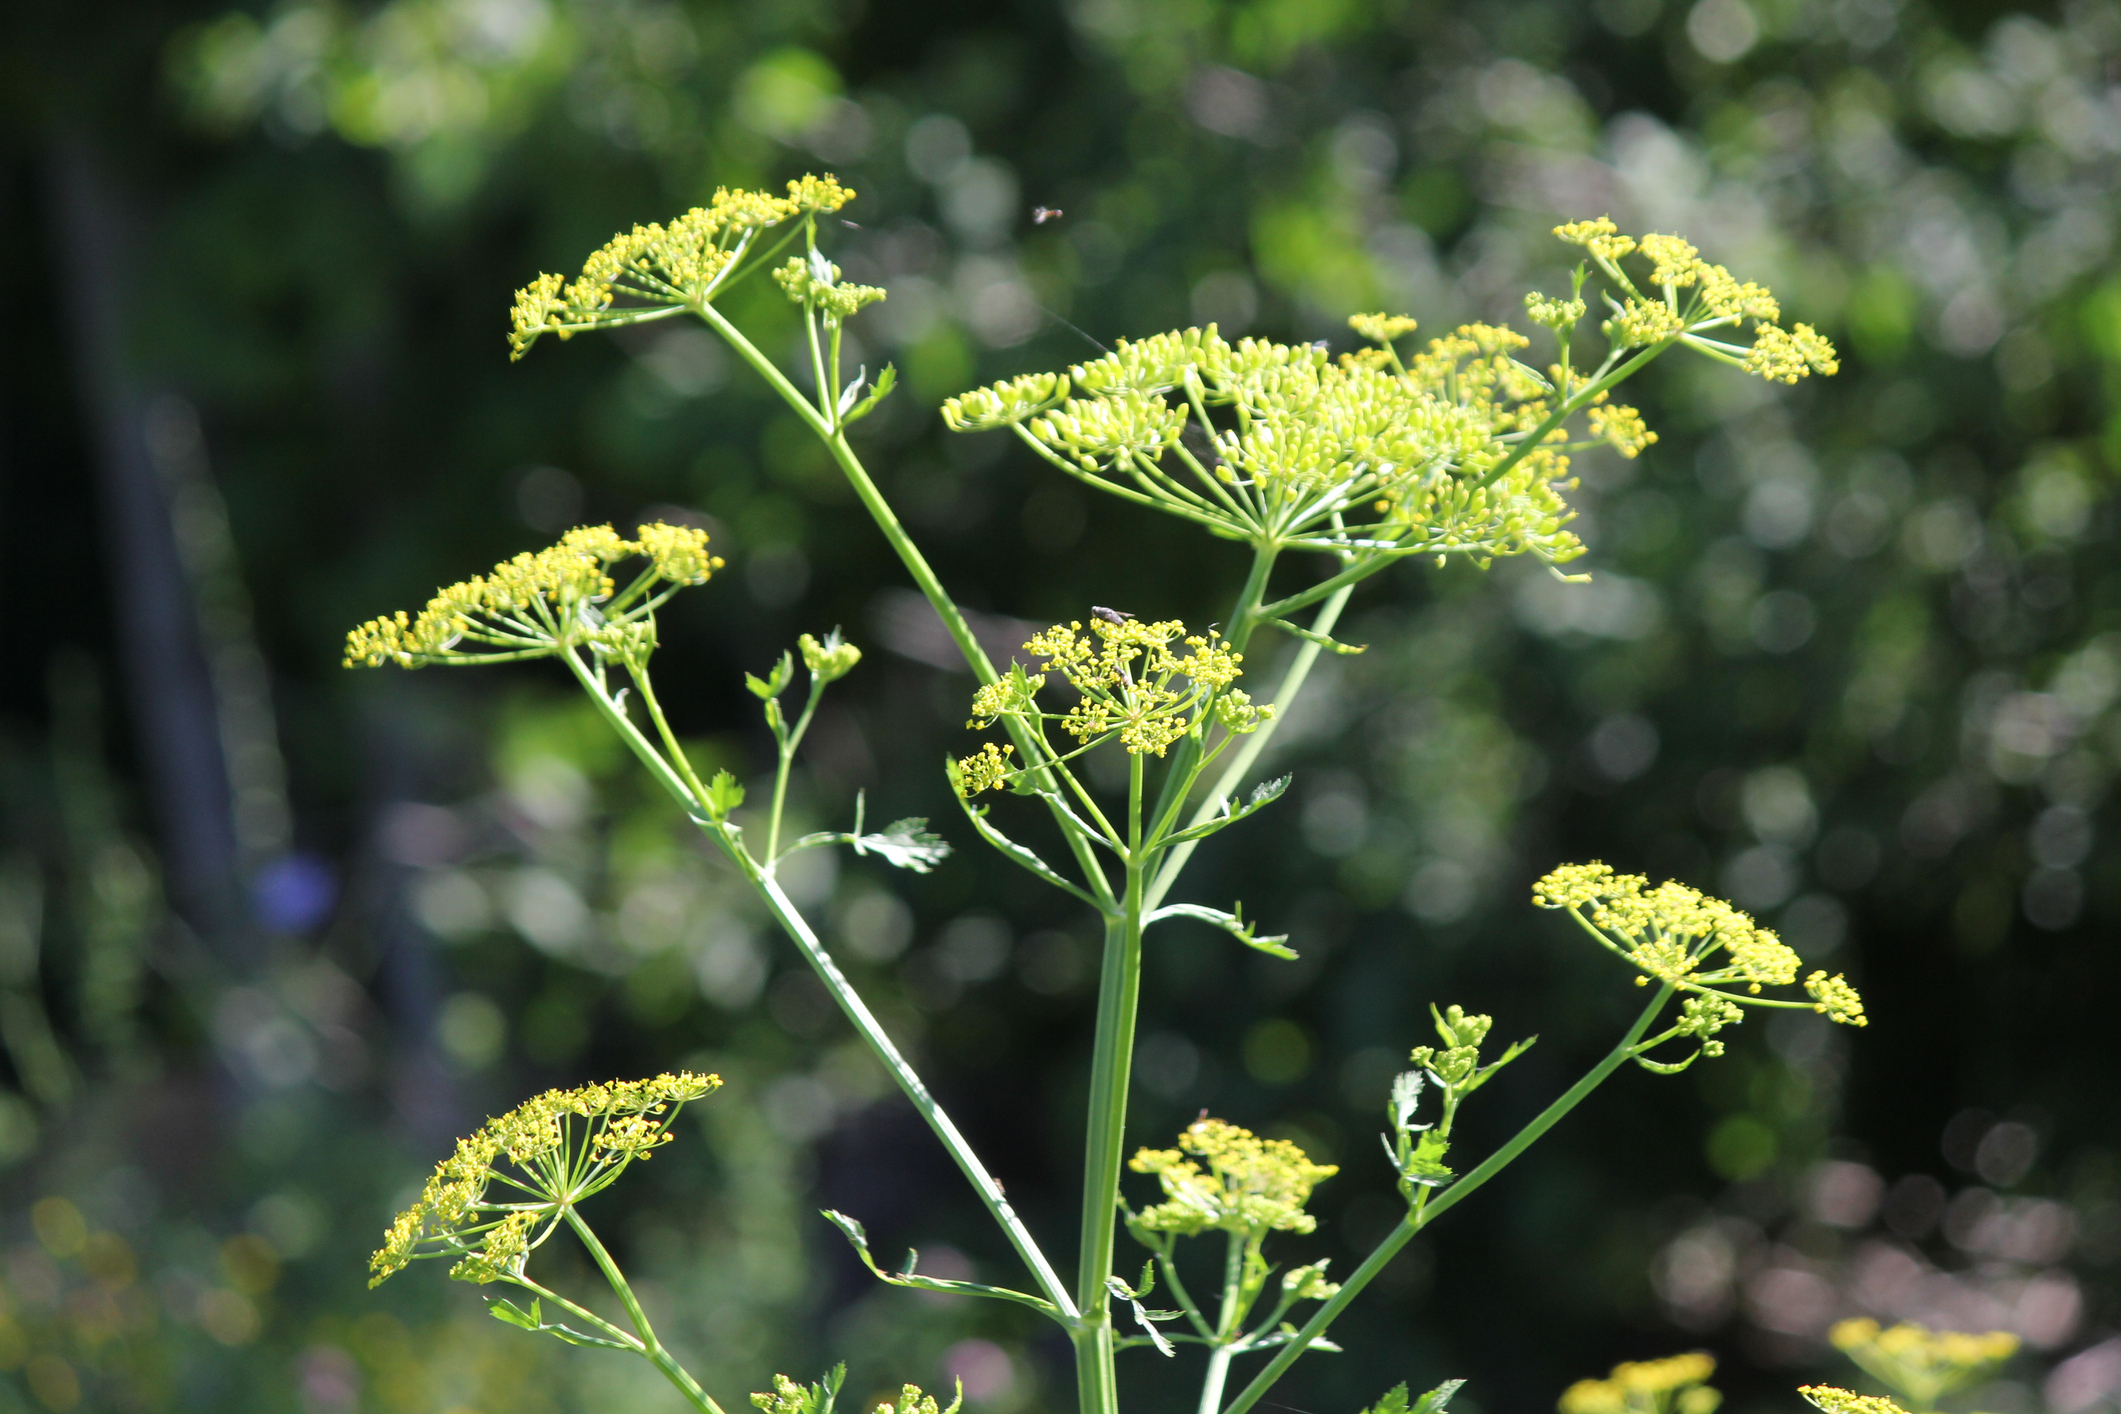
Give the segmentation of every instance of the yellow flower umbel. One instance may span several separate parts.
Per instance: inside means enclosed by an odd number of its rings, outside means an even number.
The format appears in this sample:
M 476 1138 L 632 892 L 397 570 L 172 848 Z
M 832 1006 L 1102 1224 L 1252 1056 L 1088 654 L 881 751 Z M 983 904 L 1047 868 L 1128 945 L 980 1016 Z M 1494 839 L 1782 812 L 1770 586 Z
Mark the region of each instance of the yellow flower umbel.
M 1864 1396 L 1835 1386 L 1801 1386 L 1798 1392 L 1822 1414 L 1910 1414 L 1891 1399 L 1883 1396 Z
M 718 189 L 707 206 L 694 208 L 666 224 L 653 223 L 616 236 L 588 258 L 579 276 L 571 282 L 556 274 L 543 274 L 517 294 L 512 317 L 511 358 L 520 359 L 538 338 L 549 332 L 564 340 L 579 332 L 632 324 L 705 307 L 757 249 L 764 232 L 792 219 L 836 211 L 856 195 L 829 175 L 789 181 L 785 198 L 760 191 Z
M 2020 1339 L 2009 1332 L 1995 1331 L 1979 1334 L 1933 1330 L 1907 1322 L 1883 1330 L 1874 1319 L 1850 1319 L 1836 1324 L 1828 1334 L 1832 1343 L 1868 1373 L 1906 1400 L 1916 1411 L 1930 1410 L 1942 1396 L 1990 1374 L 2017 1352 Z
M 1780 306 L 1772 294 L 1757 284 L 1739 281 L 1725 267 L 1704 261 L 1695 247 L 1676 235 L 1649 234 L 1637 239 L 1621 234 L 1609 217 L 1555 227 L 1557 237 L 1582 247 L 1605 275 L 1623 290 L 1626 300 L 1608 300 L 1612 314 L 1605 327 L 1609 340 L 1623 347 L 1640 347 L 1675 341 L 1769 380 L 1793 384 L 1813 371 L 1827 376 L 1838 372 L 1838 358 L 1832 344 L 1809 325 L 1779 326 Z M 1635 253 L 1649 260 L 1648 276 L 1638 284 L 1622 262 Z M 1741 332 L 1747 320 L 1752 322 L 1751 344 L 1736 344 L 1718 334 Z
M 1699 1038 L 1701 1053 L 1712 1057 L 1723 1053 L 1714 1033 L 1742 1019 L 1742 1007 L 1810 1008 L 1841 1024 L 1867 1025 L 1860 996 L 1843 977 L 1815 970 L 1803 983 L 1811 1002 L 1761 996 L 1764 987 L 1793 985 L 1802 966 L 1799 958 L 1776 934 L 1731 905 L 1672 880 L 1651 889 L 1645 876 L 1617 875 L 1609 866 L 1594 862 L 1557 868 L 1534 885 L 1533 902 L 1540 907 L 1565 910 L 1601 944 L 1640 970 L 1639 986 L 1655 978 L 1686 995 L 1679 1025 L 1659 1039 Z
M 1302 1211 L 1316 1183 L 1337 1173 L 1337 1166 L 1315 1164 L 1292 1142 L 1261 1138 L 1240 1127 L 1215 1119 L 1202 1117 L 1180 1134 L 1176 1150 L 1140 1149 L 1128 1165 L 1135 1172 L 1157 1176 L 1167 1200 L 1142 1211 L 1133 1222 L 1146 1231 L 1190 1235 L 1220 1229 L 1255 1241 L 1269 1231 L 1312 1232 L 1317 1219 Z
M 480 1283 L 521 1278 L 528 1253 L 548 1237 L 566 1209 L 610 1185 L 635 1158 L 643 1159 L 672 1137 L 668 1131 L 682 1105 L 720 1088 L 720 1077 L 682 1072 L 644 1080 L 548 1091 L 483 1126 L 435 1168 L 418 1201 L 395 1219 L 371 1260 L 372 1288 L 416 1259 L 456 1257 L 452 1278 Z
M 1023 721 L 1042 734 L 1044 722 L 1055 721 L 1079 746 L 1056 759 L 1063 760 L 1115 736 L 1131 754 L 1163 756 L 1172 744 L 1213 720 L 1231 734 L 1247 734 L 1270 717 L 1272 708 L 1252 706 L 1247 695 L 1231 686 L 1241 674 L 1242 655 L 1229 649 L 1215 632 L 1189 636 L 1180 621 L 1099 620 L 1086 629 L 1080 621 L 1054 626 L 1025 642 L 1025 651 L 1040 660 L 1037 674 L 1013 664 L 1010 674 L 980 688 L 974 697 L 969 728 L 986 728 L 1002 717 Z M 1007 784 L 1012 774 L 1004 749 L 991 744 L 957 763 L 959 790 L 968 795 Z M 1064 713 L 1045 712 L 1035 699 L 1051 673 L 1057 673 L 1081 698 Z
M 1559 1414 L 1711 1414 L 1722 1402 L 1722 1394 L 1705 1383 L 1715 1370 L 1715 1358 L 1702 1351 L 1648 1361 L 1617 1364 L 1605 1380 L 1585 1379 L 1569 1387 L 1558 1401 Z
M 547 550 L 521 554 L 481 576 L 440 590 L 415 617 L 403 612 L 369 621 L 348 633 L 345 666 L 472 664 L 544 658 L 581 644 L 606 657 L 628 658 L 654 646 L 653 613 L 680 588 L 705 583 L 724 562 L 708 552 L 705 531 L 658 523 L 639 527 L 637 540 L 624 540 L 608 526 L 576 528 Z M 647 562 L 622 591 L 609 573 L 612 566 L 633 557 Z

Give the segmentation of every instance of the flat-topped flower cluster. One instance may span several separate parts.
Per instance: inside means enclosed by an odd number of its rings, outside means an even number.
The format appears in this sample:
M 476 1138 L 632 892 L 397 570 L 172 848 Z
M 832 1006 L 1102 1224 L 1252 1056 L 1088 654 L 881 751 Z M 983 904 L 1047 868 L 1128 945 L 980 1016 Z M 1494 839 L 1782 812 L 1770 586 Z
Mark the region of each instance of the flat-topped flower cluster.
M 441 589 L 415 617 L 402 611 L 366 622 L 348 633 L 344 665 L 418 667 L 431 664 L 527 659 L 546 656 L 581 642 L 611 652 L 623 651 L 653 613 L 677 588 L 705 583 L 725 562 L 708 552 L 708 535 L 700 529 L 657 523 L 640 526 L 633 541 L 619 536 L 609 525 L 571 529 L 550 549 L 516 555 L 484 575 Z M 612 565 L 637 556 L 649 562 L 622 592 L 609 572 Z
M 1566 910 L 1601 943 L 1642 971 L 1641 984 L 1655 979 L 1692 994 L 1688 1019 L 1699 1022 L 1693 1034 L 1706 1034 L 1738 1017 L 1732 1005 L 1796 1006 L 1803 1004 L 1761 998 L 1763 986 L 1786 986 L 1796 981 L 1802 961 L 1779 937 L 1730 904 L 1672 880 L 1651 889 L 1645 876 L 1616 874 L 1608 865 L 1595 862 L 1558 867 L 1535 884 L 1532 902 L 1541 907 Z M 1804 982 L 1813 1009 L 1837 1022 L 1859 1027 L 1867 1024 L 1859 994 L 1843 977 L 1816 970 Z M 1710 965 L 1722 953 L 1724 966 Z M 1743 994 L 1724 989 L 1742 985 Z
M 458 1257 L 450 1276 L 483 1284 L 520 1274 L 526 1256 L 560 1219 L 560 1210 L 608 1186 L 630 1163 L 670 1140 L 669 1127 L 681 1107 L 720 1088 L 719 1076 L 677 1072 L 637 1081 L 614 1082 L 545 1092 L 481 1127 L 435 1168 L 418 1201 L 395 1219 L 370 1262 L 372 1288 L 419 1258 Z M 492 1201 L 488 1191 L 496 1184 L 521 1196 Z M 513 1173 L 499 1166 L 504 1155 Z

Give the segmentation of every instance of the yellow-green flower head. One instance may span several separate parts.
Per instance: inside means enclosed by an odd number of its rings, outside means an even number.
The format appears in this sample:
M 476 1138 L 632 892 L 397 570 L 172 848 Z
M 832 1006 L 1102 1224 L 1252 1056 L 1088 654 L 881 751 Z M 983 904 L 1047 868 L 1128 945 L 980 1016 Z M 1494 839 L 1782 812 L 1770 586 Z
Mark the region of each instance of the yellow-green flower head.
M 719 1076 L 677 1072 L 642 1080 L 549 1091 L 486 1123 L 437 1166 L 417 1202 L 394 1220 L 370 1262 L 372 1288 L 418 1258 L 457 1257 L 452 1277 L 484 1283 L 520 1273 L 523 1260 L 563 1204 L 580 1200 L 610 1184 L 628 1164 L 670 1140 L 668 1127 L 680 1106 L 720 1088 Z M 570 1127 L 578 1120 L 589 1123 L 585 1143 L 575 1143 Z M 489 1187 L 498 1180 L 505 1197 L 489 1202 Z M 504 1154 L 515 1173 L 503 1173 L 497 1166 Z
M 855 196 L 827 174 L 790 181 L 786 198 L 759 191 L 718 189 L 708 206 L 694 208 L 668 223 L 640 226 L 614 237 L 585 261 L 580 275 L 572 283 L 557 274 L 543 274 L 516 294 L 510 339 L 512 358 L 520 358 L 541 335 L 550 332 L 564 340 L 576 333 L 636 321 L 643 311 L 704 306 L 744 257 L 758 232 L 800 215 L 835 211 Z M 634 303 L 618 306 L 621 295 Z
M 1586 416 L 1591 435 L 1612 447 L 1625 458 L 1632 459 L 1658 440 L 1657 433 L 1648 429 L 1639 411 L 1635 408 L 1601 401 L 1589 409 Z
M 936 1398 L 924 1394 L 918 1386 L 906 1384 L 895 1402 L 889 1401 L 879 1404 L 871 1414 L 956 1414 L 963 1402 L 961 1386 L 955 1400 L 946 1408 L 940 1408 Z
M 1414 333 L 1419 325 L 1413 317 L 1387 315 L 1382 313 L 1352 315 L 1348 321 L 1350 328 L 1363 338 L 1379 345 L 1389 345 Z
M 447 662 L 508 661 L 548 656 L 578 642 L 612 655 L 653 649 L 653 633 L 647 616 L 678 587 L 703 583 L 725 562 L 709 553 L 705 531 L 659 523 L 640 527 L 637 540 L 624 540 L 608 526 L 571 529 L 551 548 L 504 561 L 487 574 L 440 590 L 415 618 L 401 612 L 360 625 L 348 634 L 344 666 L 416 666 Z M 614 563 L 637 556 L 647 559 L 648 565 L 622 593 L 608 571 Z
M 957 761 L 954 785 L 960 795 L 967 798 L 988 790 L 998 790 L 1007 785 L 1013 774 L 1007 759 L 1014 750 L 1013 745 L 1002 745 L 983 743 L 979 751 Z
M 1604 327 L 1609 340 L 1621 348 L 1644 347 L 1676 339 L 1713 340 L 1696 346 L 1771 381 L 1793 383 L 1813 372 L 1828 376 L 1838 371 L 1838 358 L 1830 342 L 1808 325 L 1780 328 L 1780 305 L 1766 288 L 1736 279 L 1726 267 L 1706 263 L 1692 244 L 1675 235 L 1650 234 L 1637 241 L 1619 233 L 1609 218 L 1555 227 L 1556 236 L 1585 248 L 1628 297 Z M 1618 262 L 1637 250 L 1650 261 L 1647 295 L 1638 291 Z M 1735 346 L 1713 332 L 1737 327 L 1748 318 L 1755 322 L 1750 348 Z
M 1745 361 L 1745 369 L 1769 380 L 1793 384 L 1812 371 L 1828 375 L 1838 372 L 1838 358 L 1832 344 L 1807 324 L 1797 324 L 1788 332 L 1773 324 L 1763 324 L 1757 332 L 1754 343 Z
M 834 319 L 847 319 L 867 305 L 885 299 L 886 291 L 880 288 L 842 282 L 840 267 L 814 255 L 809 259 L 792 257 L 773 272 L 773 277 L 792 301 L 821 311 Z
M 1779 937 L 1730 904 L 1672 880 L 1651 889 L 1643 876 L 1620 875 L 1601 863 L 1560 866 L 1535 884 L 1532 901 L 1539 907 L 1565 910 L 1604 944 L 1642 970 L 1641 984 L 1654 977 L 1691 993 L 1716 995 L 1743 1003 L 1767 986 L 1786 986 L 1796 981 L 1801 960 Z M 1815 1010 L 1843 1024 L 1865 1025 L 1860 999 L 1845 979 L 1816 972 L 1806 983 Z M 1718 1027 L 1729 1023 L 1720 1012 L 1702 1011 L 1690 1020 L 1699 1035 L 1712 1019 Z M 1743 995 L 1717 990 L 1735 984 L 1744 985 Z
M 1023 375 L 944 400 L 940 411 L 947 427 L 954 432 L 976 432 L 1017 424 L 1057 405 L 1067 395 L 1071 382 L 1066 374 L 1042 373 Z
M 1721 1403 L 1721 1394 L 1705 1384 L 1715 1370 L 1715 1358 L 1702 1351 L 1648 1361 L 1617 1364 L 1607 1379 L 1583 1379 L 1570 1387 L 1557 1403 L 1561 1414 L 1709 1414 Z
M 1850 1319 L 1836 1324 L 1829 1332 L 1830 1341 L 1875 1378 L 1920 1407 L 1931 1407 L 1940 1397 L 1989 1374 L 2018 1352 L 2020 1339 L 2009 1332 L 1970 1333 L 1932 1330 L 1910 1322 L 1883 1329 L 1871 1319 Z
M 1620 233 L 1609 216 L 1573 222 L 1554 228 L 1554 234 L 1563 240 L 1583 247 L 1595 257 L 1605 261 L 1617 261 L 1636 249 L 1635 239 Z
M 1890 1398 L 1882 1396 L 1864 1396 L 1838 1387 L 1815 1385 L 1800 1387 L 1798 1393 L 1824 1414 L 1909 1414 Z
M 1255 1238 L 1269 1231 L 1312 1232 L 1317 1220 L 1302 1210 L 1316 1184 L 1338 1172 L 1337 1166 L 1315 1164 L 1292 1142 L 1261 1138 L 1244 1129 L 1213 1118 L 1201 1118 L 1180 1134 L 1176 1150 L 1140 1149 L 1128 1166 L 1135 1172 L 1157 1176 L 1167 1200 L 1144 1210 L 1136 1219 L 1144 1229 L 1192 1235 L 1215 1228 Z
M 1572 327 L 1586 315 L 1587 307 L 1583 300 L 1574 298 L 1564 300 L 1546 296 L 1537 292 L 1529 292 L 1525 297 L 1527 315 L 1537 324 L 1557 330 Z
M 1220 700 L 1241 674 L 1242 655 L 1230 650 L 1217 632 L 1189 636 L 1180 621 L 1149 622 L 1131 619 L 1113 623 L 1099 618 L 1086 630 L 1079 620 L 1049 628 L 1025 642 L 1024 650 L 1043 661 L 1044 672 L 1029 675 L 1021 667 L 975 693 L 969 727 L 984 729 L 1003 716 L 1041 723 L 1056 716 L 1039 710 L 1035 697 L 1049 674 L 1058 673 L 1081 697 L 1058 719 L 1062 730 L 1084 744 L 1115 734 L 1129 753 L 1162 755 L 1208 715 L 1234 733 L 1250 732 L 1271 715 L 1271 708 L 1255 707 L 1246 699 L 1226 705 Z M 964 781 L 991 781 L 1002 763 L 991 757 L 971 757 L 958 764 Z
M 861 660 L 862 654 L 858 647 L 842 640 L 838 629 L 834 629 L 821 641 L 806 633 L 799 636 L 798 645 L 807 670 L 821 683 L 830 683 L 848 675 Z

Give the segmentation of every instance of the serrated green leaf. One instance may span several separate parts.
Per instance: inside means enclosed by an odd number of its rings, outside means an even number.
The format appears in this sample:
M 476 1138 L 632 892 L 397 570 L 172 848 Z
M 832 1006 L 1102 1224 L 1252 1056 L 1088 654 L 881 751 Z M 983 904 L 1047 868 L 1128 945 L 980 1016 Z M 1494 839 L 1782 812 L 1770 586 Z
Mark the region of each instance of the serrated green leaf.
M 714 820 L 722 820 L 744 803 L 745 792 L 743 787 L 730 772 L 724 770 L 717 773 L 708 784 L 705 804 Z
M 908 817 L 891 823 L 878 833 L 851 837 L 857 854 L 874 853 L 894 866 L 925 874 L 953 852 L 951 846 L 939 836 L 929 831 L 926 817 Z

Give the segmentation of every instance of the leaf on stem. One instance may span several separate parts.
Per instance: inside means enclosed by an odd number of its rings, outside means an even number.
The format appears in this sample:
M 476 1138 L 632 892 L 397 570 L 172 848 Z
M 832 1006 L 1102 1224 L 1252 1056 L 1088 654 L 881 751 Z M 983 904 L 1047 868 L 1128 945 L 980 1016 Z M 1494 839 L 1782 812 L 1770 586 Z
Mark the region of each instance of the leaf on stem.
M 951 846 L 939 836 L 927 830 L 927 817 L 908 817 L 891 823 L 880 833 L 845 836 L 858 855 L 875 854 L 891 865 L 924 874 L 951 854 Z
M 1259 621 L 1288 633 L 1304 641 L 1312 643 L 1341 655 L 1356 655 L 1367 651 L 1367 645 L 1354 645 L 1341 642 L 1327 635 L 1295 624 L 1284 618 L 1276 617 L 1264 617 Z
M 743 804 L 745 792 L 743 787 L 730 772 L 724 770 L 717 773 L 708 784 L 704 803 L 712 818 L 717 821 L 723 820 L 732 812 Z
M 1176 1320 L 1184 1313 L 1177 1311 L 1152 1311 L 1145 1309 L 1138 1297 L 1146 1294 L 1153 1279 L 1152 1267 L 1145 1264 L 1143 1280 L 1145 1284 L 1138 1292 L 1115 1276 L 1108 1276 L 1106 1282 L 1109 1293 L 1129 1305 L 1136 1320 L 1155 1348 L 1167 1358 L 1175 1356 L 1175 1346 L 1156 1327 L 1155 1322 Z
M 527 1312 L 505 1298 L 489 1299 L 488 1310 L 495 1319 L 530 1332 L 549 1334 L 569 1344 L 621 1350 L 634 1350 L 634 1346 L 622 1341 L 577 1331 L 561 1323 L 547 1323 L 542 1320 L 541 1300 L 535 1298 Z
M 1032 851 L 1010 839 L 987 822 L 987 807 L 976 807 L 961 795 L 958 800 L 968 819 L 982 839 L 1012 861 L 1049 884 L 1073 895 L 1094 908 L 1103 908 L 1089 892 L 1061 876 Z
M 834 1210 L 822 1210 L 822 1215 L 842 1232 L 870 1272 L 886 1284 L 913 1289 L 1007 1300 L 1030 1306 L 1058 1320 L 1062 1319 L 1058 1309 L 1045 1300 L 1027 1293 L 970 1282 L 921 1276 L 914 1271 L 918 1255 L 917 1250 L 909 1250 L 904 1268 L 898 1273 L 885 1272 L 875 1261 L 867 1240 L 865 1227 L 860 1221 Z
M 843 404 L 840 422 L 843 427 L 859 420 L 868 415 L 895 387 L 896 377 L 895 366 L 887 364 L 875 381 L 868 394 L 850 407 L 843 406 L 846 400 L 843 393 Z M 858 379 L 854 386 L 858 389 L 859 385 Z
M 1165 838 L 1163 843 L 1169 845 L 1182 843 L 1206 837 L 1249 816 L 1280 798 L 1286 791 L 1292 779 L 1289 774 L 1256 784 L 1244 806 L 1232 811 L 1226 798 L 1219 814 L 1215 817 Z
M 1409 1403 L 1408 1385 L 1402 1383 L 1391 1390 L 1361 1414 L 1443 1414 L 1452 1398 L 1465 1382 L 1463 1379 L 1449 1380 Z
M 1287 935 L 1258 936 L 1241 917 L 1241 903 L 1234 913 L 1194 904 L 1172 904 L 1155 910 L 1143 918 L 1143 926 L 1172 917 L 1188 917 L 1219 927 L 1250 947 L 1283 960 L 1296 960 L 1298 953 L 1286 945 Z
M 793 666 L 793 655 L 785 650 L 779 660 L 765 679 L 746 673 L 745 678 L 746 687 L 759 699 L 769 701 L 779 696 L 787 687 L 792 680 Z

